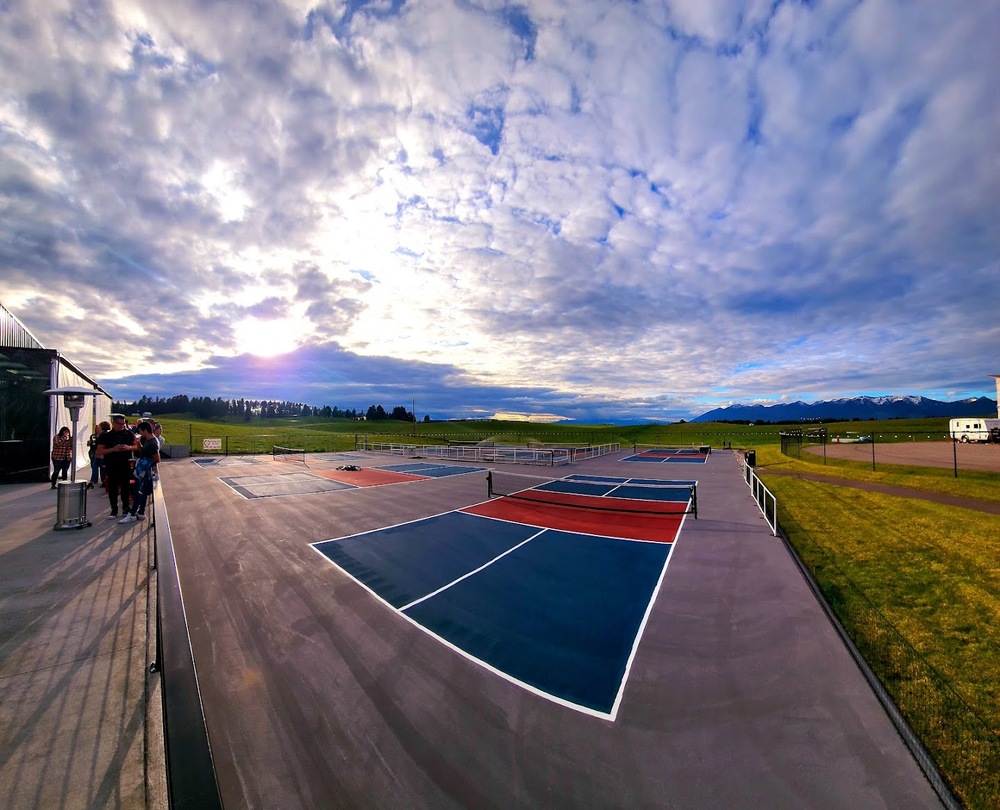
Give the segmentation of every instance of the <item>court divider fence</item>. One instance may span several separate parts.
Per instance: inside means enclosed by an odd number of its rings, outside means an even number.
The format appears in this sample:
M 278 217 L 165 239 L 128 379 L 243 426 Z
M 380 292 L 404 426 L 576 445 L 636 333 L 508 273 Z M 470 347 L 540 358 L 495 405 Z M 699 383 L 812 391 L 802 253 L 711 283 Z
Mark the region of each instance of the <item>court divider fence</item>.
M 408 443 L 373 441 L 364 436 L 357 441 L 355 449 L 359 451 L 396 455 L 409 458 L 427 458 L 490 464 L 516 463 L 549 466 L 562 466 L 576 461 L 620 451 L 620 445 L 616 443 L 597 446 L 577 447 L 548 447 L 536 446 L 518 447 L 489 444 L 485 445 L 452 444 L 448 445 L 421 445 Z
M 537 451 L 542 456 L 548 456 L 547 461 L 567 455 L 571 462 L 595 457 L 620 450 L 618 441 L 582 437 L 579 442 L 541 441 L 535 436 L 501 435 L 462 440 L 445 434 L 419 433 L 414 436 L 359 431 L 355 432 L 310 431 L 301 428 L 251 431 L 239 425 L 196 423 L 188 423 L 170 428 L 169 445 L 186 447 L 184 452 L 199 455 L 270 455 L 274 446 L 301 448 L 308 453 L 325 452 L 345 452 L 360 449 L 362 444 L 371 445 L 380 444 L 401 446 L 397 454 L 407 452 L 404 448 L 417 447 L 421 452 L 438 453 L 443 457 L 462 458 L 459 450 L 470 449 L 465 460 L 475 460 L 476 448 L 486 453 L 489 449 L 518 447 L 525 451 Z
M 1000 734 L 959 694 L 951 683 L 916 649 L 849 576 L 813 534 L 796 522 L 786 509 L 777 518 L 778 507 L 774 501 L 776 536 L 781 538 L 830 619 L 945 806 L 953 809 L 992 810 L 1000 793 Z M 744 459 L 744 474 L 753 491 L 758 477 Z
M 205 425 L 190 425 L 188 429 L 187 443 L 191 453 L 199 455 L 270 455 L 274 446 L 294 447 L 310 452 L 341 452 L 353 450 L 357 439 L 356 435 L 327 432 L 311 432 L 295 430 L 254 433 L 228 431 L 227 426 L 222 425 L 217 428 Z

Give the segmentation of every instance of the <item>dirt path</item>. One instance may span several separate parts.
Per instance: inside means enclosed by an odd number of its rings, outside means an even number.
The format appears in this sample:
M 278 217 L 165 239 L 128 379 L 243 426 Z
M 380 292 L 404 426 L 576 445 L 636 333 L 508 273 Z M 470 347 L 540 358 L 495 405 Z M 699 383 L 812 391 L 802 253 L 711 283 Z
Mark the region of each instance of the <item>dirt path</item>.
M 896 464 L 933 467 L 953 468 L 957 464 L 958 470 L 970 470 L 1000 472 L 1000 444 L 954 444 L 949 441 L 937 442 L 890 442 L 862 443 L 827 443 L 826 455 L 831 458 L 871 463 L 874 454 L 875 464 Z M 821 457 L 825 451 L 822 446 L 804 448 L 807 452 Z

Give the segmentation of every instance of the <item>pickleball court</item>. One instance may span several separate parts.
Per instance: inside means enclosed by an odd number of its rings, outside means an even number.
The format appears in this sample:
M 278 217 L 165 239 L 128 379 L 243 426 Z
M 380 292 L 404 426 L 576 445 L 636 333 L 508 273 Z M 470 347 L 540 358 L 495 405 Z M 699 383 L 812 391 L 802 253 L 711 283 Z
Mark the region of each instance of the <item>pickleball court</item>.
M 662 448 L 655 447 L 641 449 L 637 448 L 633 454 L 626 457 L 622 461 L 654 464 L 704 464 L 711 453 L 711 448 L 707 447 L 695 448 Z
M 372 593 L 448 646 L 496 673 L 561 704 L 613 719 L 647 615 L 661 586 L 672 548 L 691 505 L 693 483 L 571 475 L 456 511 L 315 545 L 316 550 L 368 588 Z
M 485 468 L 426 462 L 410 462 L 385 464 L 375 467 L 361 467 L 357 464 L 347 463 L 331 466 L 314 460 L 315 469 L 309 469 L 304 463 L 301 469 L 286 471 L 290 463 L 271 464 L 271 469 L 257 473 L 219 476 L 219 480 L 246 499 L 314 494 L 366 487 L 400 484 L 432 478 L 439 478 L 485 472 Z
M 688 465 L 625 462 L 633 450 L 559 467 L 458 463 L 361 453 L 308 455 L 304 461 L 232 459 L 207 464 L 183 461 L 160 465 L 169 519 L 220 791 L 226 806 L 455 808 L 490 807 L 938 807 L 937 798 L 788 556 L 763 520 L 731 455 L 717 452 Z

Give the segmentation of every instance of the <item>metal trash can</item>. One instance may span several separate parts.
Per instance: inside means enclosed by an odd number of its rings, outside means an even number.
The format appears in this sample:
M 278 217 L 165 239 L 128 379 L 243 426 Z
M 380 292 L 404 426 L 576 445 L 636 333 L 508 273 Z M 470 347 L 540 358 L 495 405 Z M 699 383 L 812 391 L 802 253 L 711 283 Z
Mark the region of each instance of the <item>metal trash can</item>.
M 57 519 L 53 528 L 56 530 L 77 529 L 92 525 L 87 520 L 87 482 L 60 482 L 57 491 Z
M 750 467 L 756 467 L 756 450 L 746 450 L 746 464 Z

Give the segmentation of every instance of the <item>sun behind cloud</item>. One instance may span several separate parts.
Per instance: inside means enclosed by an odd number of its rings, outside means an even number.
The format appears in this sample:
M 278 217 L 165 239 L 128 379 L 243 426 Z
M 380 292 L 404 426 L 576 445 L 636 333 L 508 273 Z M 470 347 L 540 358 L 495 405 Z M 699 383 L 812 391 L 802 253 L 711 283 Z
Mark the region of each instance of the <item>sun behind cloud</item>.
M 304 321 L 287 318 L 271 319 L 262 319 L 251 317 L 243 320 L 234 326 L 237 351 L 241 354 L 251 354 L 261 357 L 269 357 L 287 353 L 295 349 L 308 332 Z

